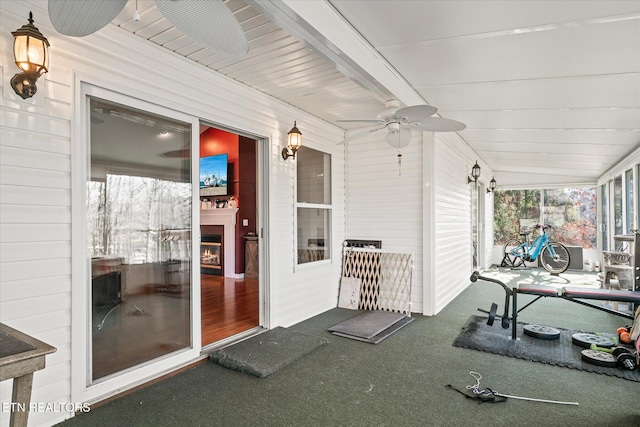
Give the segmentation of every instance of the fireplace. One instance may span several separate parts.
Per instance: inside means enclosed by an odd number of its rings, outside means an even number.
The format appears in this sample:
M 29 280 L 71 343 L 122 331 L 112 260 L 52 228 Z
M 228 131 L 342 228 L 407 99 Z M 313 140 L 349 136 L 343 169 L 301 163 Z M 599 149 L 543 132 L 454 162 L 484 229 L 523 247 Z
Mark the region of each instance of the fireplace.
M 202 235 L 200 249 L 200 257 L 201 273 L 205 274 L 217 275 L 224 276 L 223 263 L 224 257 L 222 239 L 222 234 L 210 234 L 208 235 Z
M 221 235 L 222 251 L 220 256 L 222 263 L 221 274 L 226 277 L 236 277 L 235 261 L 236 217 L 239 208 L 217 208 L 215 209 L 209 209 L 201 210 L 201 230 L 202 242 L 207 242 L 206 238 L 213 235 Z

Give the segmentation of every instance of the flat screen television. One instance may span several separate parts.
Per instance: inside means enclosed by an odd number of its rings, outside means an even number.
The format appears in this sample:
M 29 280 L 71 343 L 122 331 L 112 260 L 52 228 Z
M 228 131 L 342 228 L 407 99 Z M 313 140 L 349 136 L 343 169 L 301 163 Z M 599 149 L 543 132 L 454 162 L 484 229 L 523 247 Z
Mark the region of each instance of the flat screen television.
M 199 179 L 200 183 L 200 196 L 211 196 L 228 195 L 227 186 L 228 156 L 227 154 L 219 154 L 216 155 L 201 157 L 200 160 Z

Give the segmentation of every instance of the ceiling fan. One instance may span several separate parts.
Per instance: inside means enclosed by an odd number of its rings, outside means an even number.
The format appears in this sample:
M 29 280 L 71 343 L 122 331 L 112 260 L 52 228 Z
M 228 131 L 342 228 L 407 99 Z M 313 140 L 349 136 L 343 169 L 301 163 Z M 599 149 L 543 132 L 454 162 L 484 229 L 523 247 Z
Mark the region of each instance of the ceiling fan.
M 355 133 L 344 139 L 341 144 L 384 129 L 388 131 L 385 137 L 386 141 L 393 147 L 400 149 L 408 145 L 411 137 L 411 130 L 412 128 L 424 131 L 441 132 L 459 131 L 465 129 L 466 125 L 460 122 L 454 120 L 437 117 L 431 117 L 439 110 L 435 107 L 427 105 L 418 105 L 401 108 L 398 100 L 390 100 L 385 103 L 386 108 L 373 119 L 349 120 L 338 120 L 338 122 L 367 123 L 378 125 L 370 129 Z
M 222 0 L 202 1 L 180 0 L 154 0 L 157 8 L 171 24 L 200 44 L 229 58 L 235 58 L 245 55 L 249 49 L 246 37 L 239 23 L 232 12 Z M 48 0 L 48 9 L 50 18 L 54 27 L 59 33 L 70 36 L 81 37 L 91 34 L 101 29 L 119 15 L 126 5 L 127 0 Z M 136 9 L 133 19 L 140 20 L 136 2 Z

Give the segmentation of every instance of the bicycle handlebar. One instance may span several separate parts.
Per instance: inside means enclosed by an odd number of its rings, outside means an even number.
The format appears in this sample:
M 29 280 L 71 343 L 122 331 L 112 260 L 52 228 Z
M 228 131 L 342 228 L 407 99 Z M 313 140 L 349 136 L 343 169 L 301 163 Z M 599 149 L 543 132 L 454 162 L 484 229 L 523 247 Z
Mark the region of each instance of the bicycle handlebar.
M 549 224 L 541 225 L 543 224 L 537 224 L 533 227 L 536 229 L 542 228 L 543 230 L 543 231 L 547 229 L 552 229 L 557 228 Z

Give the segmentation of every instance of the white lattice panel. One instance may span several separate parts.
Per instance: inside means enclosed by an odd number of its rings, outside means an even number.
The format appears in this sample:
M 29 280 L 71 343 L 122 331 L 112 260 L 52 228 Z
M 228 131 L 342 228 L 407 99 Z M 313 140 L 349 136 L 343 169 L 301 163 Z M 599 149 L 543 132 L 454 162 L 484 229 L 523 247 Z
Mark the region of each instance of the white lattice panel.
M 359 310 L 383 310 L 411 314 L 411 292 L 413 265 L 413 254 L 391 252 L 378 249 L 354 248 L 345 248 L 343 263 L 343 276 L 361 279 Z

